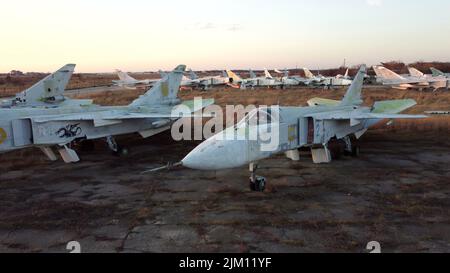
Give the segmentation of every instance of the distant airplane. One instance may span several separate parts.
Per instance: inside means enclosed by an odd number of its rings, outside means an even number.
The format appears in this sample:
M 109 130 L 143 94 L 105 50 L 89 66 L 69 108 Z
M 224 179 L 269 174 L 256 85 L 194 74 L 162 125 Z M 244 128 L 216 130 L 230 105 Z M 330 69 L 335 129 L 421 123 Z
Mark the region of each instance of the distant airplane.
M 433 77 L 444 76 L 448 78 L 450 78 L 450 73 L 445 73 L 433 67 L 431 67 L 430 70 L 432 71 L 432 75 Z
M 335 77 L 327 77 L 320 75 L 320 74 L 316 76 L 307 68 L 303 68 L 306 79 L 307 80 L 303 80 L 304 83 L 308 85 L 319 86 L 346 86 L 351 85 L 352 81 L 348 76 L 348 71 L 347 69 L 346 75 L 342 76 L 343 75 L 338 75 Z
M 300 81 L 298 79 L 289 76 L 289 72 L 286 68 L 284 71 L 284 72 L 277 69 L 274 70 L 274 71 L 279 74 L 283 74 L 284 75 L 276 79 L 281 82 L 283 88 L 285 87 L 292 86 L 296 86 L 300 85 Z
M 187 106 L 193 113 L 213 103 L 213 100 L 202 100 L 201 106 L 197 106 L 191 101 L 181 102 L 177 96 L 185 66 L 180 65 L 158 82 L 149 90 L 130 104 L 125 106 L 101 106 L 93 104 L 91 100 L 87 101 L 71 100 L 61 95 L 73 71 L 74 65 L 69 65 L 47 77 L 23 93 L 25 100 L 23 106 L 19 107 L 0 108 L 0 153 L 30 147 L 39 147 L 50 160 L 58 160 L 51 147 L 56 147 L 65 163 L 76 162 L 80 160 L 75 150 L 70 146 L 75 143 L 93 139 L 105 138 L 110 149 L 117 154 L 125 153 L 126 149 L 121 148 L 114 140 L 114 136 L 124 134 L 137 133 L 146 138 L 170 129 L 172 123 L 182 116 L 172 116 L 172 110 L 182 105 Z M 51 94 L 50 98 L 47 93 Z
M 299 148 L 306 147 L 311 148 L 313 163 L 326 163 L 331 161 L 330 144 L 341 143 L 345 145 L 345 151 L 356 156 L 359 152 L 359 148 L 355 143 L 369 128 L 382 120 L 426 118 L 422 115 L 404 115 L 399 113 L 415 105 L 415 101 L 411 99 L 380 101 L 370 107 L 362 106 L 361 93 L 366 67 L 362 66 L 345 95 L 342 101 L 329 100 L 316 98 L 309 101 L 309 107 L 278 107 L 278 114 L 274 115 L 273 108 L 258 108 L 251 112 L 235 125 L 226 129 L 203 142 L 188 154 L 178 165 L 201 170 L 219 170 L 240 167 L 249 163 L 251 173 L 250 184 L 251 190 L 264 191 L 266 180 L 262 177 L 256 176 L 257 162 L 278 153 L 285 153 L 287 157 L 295 161 L 299 160 Z M 273 131 L 279 132 L 279 139 L 272 152 L 262 149 L 264 142 Z M 256 140 L 249 139 L 250 134 L 255 134 L 259 136 Z M 237 136 L 241 136 L 240 140 Z
M 270 73 L 265 68 L 264 73 L 265 75 L 262 77 L 257 77 L 254 72 L 250 69 L 250 77 L 246 79 L 243 79 L 233 72 L 234 71 L 228 70 L 226 72 L 228 77 L 231 84 L 235 84 L 239 85 L 241 89 L 251 88 L 258 87 L 280 87 L 282 86 L 282 82 L 272 77 Z
M 433 88 L 434 90 L 446 87 L 448 80 L 443 76 L 431 76 L 425 75 L 421 72 L 414 68 L 408 67 L 410 74 L 409 76 L 402 76 L 382 66 L 372 66 L 375 72 L 377 77 L 377 81 L 385 85 L 391 86 L 393 88 L 402 90 L 411 89 L 418 89 Z
M 161 79 L 154 79 L 138 80 L 128 75 L 128 74 L 117 69 L 116 72 L 119 78 L 119 80 L 114 80 L 112 81 L 114 85 L 125 88 L 130 89 L 135 89 L 138 87 L 148 87 L 155 83 L 159 81 Z
M 211 87 L 218 86 L 222 86 L 229 85 L 229 78 L 226 73 L 227 72 L 223 72 L 222 75 L 212 76 L 210 76 L 199 78 L 194 71 L 190 70 L 191 80 L 191 84 L 199 86 L 202 90 L 207 90 Z

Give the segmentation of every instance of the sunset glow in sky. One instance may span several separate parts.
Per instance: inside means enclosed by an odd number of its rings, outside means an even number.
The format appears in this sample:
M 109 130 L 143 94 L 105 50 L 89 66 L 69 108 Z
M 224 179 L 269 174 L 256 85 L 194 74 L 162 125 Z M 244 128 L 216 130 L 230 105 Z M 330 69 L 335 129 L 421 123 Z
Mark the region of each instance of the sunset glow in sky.
M 300 0 L 258 1 L 254 0 L 236 1 L 208 1 L 204 0 L 190 1 L 174 0 L 156 1 L 134 0 L 123 1 L 109 0 L 79 0 L 75 1 L 57 0 L 16 0 L 3 2 L 0 8 L 1 35 L 0 44 L 0 73 L 14 70 L 51 72 L 66 63 L 77 63 L 77 72 L 110 72 L 117 68 L 129 71 L 144 71 L 173 68 L 181 62 L 196 70 L 231 68 L 242 69 L 309 67 L 313 69 L 340 66 L 346 57 L 348 65 L 364 63 L 371 65 L 390 60 L 415 61 L 450 61 L 450 1 L 442 0 L 419 1 L 415 0 L 327 0 L 305 1 Z

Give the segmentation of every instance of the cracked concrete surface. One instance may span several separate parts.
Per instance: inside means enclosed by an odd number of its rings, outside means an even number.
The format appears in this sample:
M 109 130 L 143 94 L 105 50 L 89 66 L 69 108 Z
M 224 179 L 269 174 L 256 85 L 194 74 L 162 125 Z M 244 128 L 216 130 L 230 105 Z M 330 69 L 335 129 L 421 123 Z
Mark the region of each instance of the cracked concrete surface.
M 5 154 L 0 159 L 0 252 L 67 252 L 66 243 L 73 240 L 80 241 L 83 252 L 364 252 L 366 243 L 373 240 L 381 242 L 383 252 L 450 252 L 450 145 L 447 137 L 395 135 L 372 131 L 362 138 L 361 158 L 344 157 L 326 165 L 313 165 L 307 152 L 302 152 L 301 162 L 293 162 L 281 156 L 262 161 L 259 174 L 267 177 L 269 182 L 267 193 L 255 193 L 248 190 L 247 168 L 214 172 L 197 171 L 181 168 L 144 175 L 139 174 L 143 170 L 179 160 L 198 143 L 172 141 L 168 133 L 145 140 L 135 137 L 117 139 L 131 147 L 130 156 L 123 158 L 112 156 L 101 141 L 97 142 L 95 151 L 79 152 L 83 162 L 69 165 L 59 162 L 48 162 L 36 148 Z

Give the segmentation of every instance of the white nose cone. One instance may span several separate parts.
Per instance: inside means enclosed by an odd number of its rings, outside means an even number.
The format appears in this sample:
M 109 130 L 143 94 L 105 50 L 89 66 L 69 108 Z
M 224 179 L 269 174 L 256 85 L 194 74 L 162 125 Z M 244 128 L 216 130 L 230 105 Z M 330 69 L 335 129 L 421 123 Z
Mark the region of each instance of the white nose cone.
M 239 167 L 247 163 L 247 148 L 246 141 L 226 140 L 209 139 L 199 145 L 185 157 L 182 161 L 183 166 L 193 169 L 206 170 L 219 170 Z

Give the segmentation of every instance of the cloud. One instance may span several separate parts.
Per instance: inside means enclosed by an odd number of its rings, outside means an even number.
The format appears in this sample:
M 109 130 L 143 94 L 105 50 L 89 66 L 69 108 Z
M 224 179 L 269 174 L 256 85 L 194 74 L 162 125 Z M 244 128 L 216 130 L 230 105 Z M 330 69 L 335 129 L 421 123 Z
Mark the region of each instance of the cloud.
M 383 0 L 366 0 L 366 3 L 370 6 L 374 7 L 378 7 L 383 5 Z
M 240 25 L 238 24 L 234 24 L 228 27 L 228 31 L 235 32 L 242 30 L 244 28 Z

